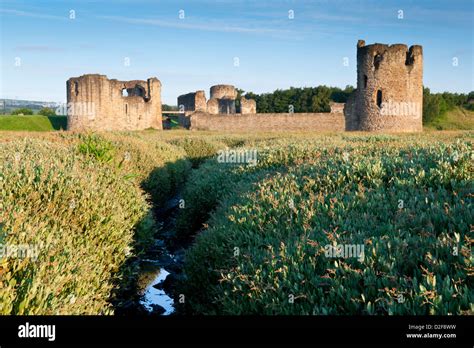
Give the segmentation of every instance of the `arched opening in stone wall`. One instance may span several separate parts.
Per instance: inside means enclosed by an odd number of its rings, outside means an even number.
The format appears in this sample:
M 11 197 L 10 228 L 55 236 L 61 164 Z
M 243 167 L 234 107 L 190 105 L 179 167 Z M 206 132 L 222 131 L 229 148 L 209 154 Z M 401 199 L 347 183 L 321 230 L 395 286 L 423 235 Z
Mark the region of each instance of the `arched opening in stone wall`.
M 128 114 L 128 104 L 125 104 L 125 114 Z
M 374 61 L 373 63 L 375 68 L 378 69 L 383 58 L 382 55 L 378 54 L 377 53 L 374 57 Z
M 368 88 L 367 87 L 368 78 L 367 75 L 364 75 L 364 88 Z
M 146 93 L 144 88 L 142 86 L 136 85 L 136 86 L 132 88 L 127 88 L 128 96 L 134 96 L 145 97 Z
M 376 103 L 379 108 L 381 108 L 382 104 L 382 92 L 381 90 L 377 90 L 376 99 Z
M 140 97 L 144 98 L 145 101 L 147 101 L 150 99 L 146 97 L 146 92 L 145 88 L 139 85 L 135 85 L 134 87 L 126 88 L 127 87 L 122 88 L 122 97 Z
M 406 56 L 405 65 L 413 65 L 413 64 L 415 60 L 415 58 L 411 51 L 407 51 Z
M 74 83 L 74 92 L 76 96 L 79 94 L 79 88 L 78 83 L 76 80 Z

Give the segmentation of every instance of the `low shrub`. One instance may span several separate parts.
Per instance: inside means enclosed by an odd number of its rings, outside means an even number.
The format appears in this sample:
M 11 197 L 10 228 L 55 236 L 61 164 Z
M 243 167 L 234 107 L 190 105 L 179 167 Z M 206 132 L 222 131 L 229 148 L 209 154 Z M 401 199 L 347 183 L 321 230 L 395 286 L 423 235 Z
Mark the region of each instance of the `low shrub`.
M 157 204 L 163 203 L 182 183 L 191 168 L 183 149 L 159 140 L 144 140 L 135 135 L 115 133 L 93 134 L 72 134 L 68 133 L 26 140 L 5 137 L 0 144 L 0 190 L 2 197 L 0 204 L 0 221 L 2 228 L 0 240 L 2 251 L 25 246 L 38 253 L 35 257 L 20 257 L 3 253 L 0 257 L 1 284 L 0 289 L 0 314 L 112 314 L 114 297 L 120 294 L 120 289 L 131 289 L 137 275 L 133 263 L 125 262 L 139 254 L 152 244 L 152 239 L 157 230 L 151 211 L 148 196 Z
M 59 142 L 55 143 L 37 139 L 0 143 L 0 220 L 2 224 L 2 240 L 3 254 L 1 259 L 0 314 L 32 315 L 57 314 L 109 314 L 113 311 L 110 301 L 115 282 L 126 259 L 133 254 L 135 232 L 142 237 L 149 235 L 153 228 L 150 212 L 150 207 L 141 191 L 135 183 L 123 179 L 115 169 L 93 157 L 78 155 L 76 144 L 69 146 Z M 89 141 L 90 149 L 97 149 L 97 139 Z M 109 158 L 94 150 L 85 154 L 99 154 L 98 158 Z M 27 253 L 19 256 L 18 249 Z
M 123 134 L 116 134 L 110 133 L 101 135 L 104 139 L 112 144 L 115 153 L 114 164 L 126 179 L 132 179 L 141 185 L 144 190 L 148 193 L 155 204 L 160 205 L 164 203 L 183 183 L 190 171 L 191 165 L 186 156 L 186 152 L 181 148 L 157 139 L 143 139 L 138 136 Z
M 215 155 L 219 149 L 226 147 L 224 144 L 215 141 L 199 138 L 185 137 L 183 138 L 179 138 L 171 141 L 171 143 L 180 147 L 185 150 L 188 158 L 191 162 L 194 168 L 198 167 L 203 161 Z
M 181 283 L 179 293 L 185 294 L 186 304 L 181 310 L 186 313 L 215 314 L 473 314 L 472 279 L 468 276 L 471 269 L 472 189 L 473 171 L 471 142 L 460 141 L 452 144 L 436 143 L 401 145 L 398 138 L 383 146 L 363 140 L 364 146 L 353 142 L 342 149 L 338 147 L 315 148 L 307 144 L 282 148 L 294 162 L 284 170 L 280 167 L 267 167 L 267 174 L 262 178 L 255 177 L 251 184 L 221 197 L 221 202 L 208 222 L 209 228 L 197 236 L 195 243 L 187 255 L 185 268 L 186 280 Z M 363 253 L 354 257 L 327 255 L 327 246 L 359 246 Z M 311 155 L 313 159 L 298 160 L 298 154 Z M 261 158 L 261 164 L 273 162 L 271 158 Z

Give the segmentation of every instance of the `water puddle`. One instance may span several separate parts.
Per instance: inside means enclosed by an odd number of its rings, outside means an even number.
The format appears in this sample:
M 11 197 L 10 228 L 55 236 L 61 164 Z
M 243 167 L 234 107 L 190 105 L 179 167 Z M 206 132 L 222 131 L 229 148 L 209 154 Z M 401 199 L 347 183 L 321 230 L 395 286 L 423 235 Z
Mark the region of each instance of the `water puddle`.
M 138 281 L 139 297 L 140 295 L 139 306 L 154 315 L 170 315 L 175 311 L 173 298 L 167 294 L 172 294 L 173 288 L 176 284 L 177 275 L 181 270 L 183 262 L 184 252 L 183 248 L 178 250 L 170 251 L 167 246 L 167 241 L 174 236 L 175 219 L 180 195 L 177 194 L 166 203 L 162 209 L 155 211 L 155 219 L 162 224 L 161 235 L 156 238 L 146 257 L 141 260 L 140 265 L 140 273 Z
M 172 298 L 166 294 L 164 290 L 156 288 L 155 286 L 161 283 L 162 284 L 170 273 L 155 263 L 157 262 L 150 262 L 147 260 L 143 267 L 143 271 L 140 277 L 140 284 L 142 284 L 141 298 L 140 303 L 147 311 L 152 312 L 159 306 L 163 308 L 164 312 L 159 314 L 168 315 L 174 313 L 174 302 Z

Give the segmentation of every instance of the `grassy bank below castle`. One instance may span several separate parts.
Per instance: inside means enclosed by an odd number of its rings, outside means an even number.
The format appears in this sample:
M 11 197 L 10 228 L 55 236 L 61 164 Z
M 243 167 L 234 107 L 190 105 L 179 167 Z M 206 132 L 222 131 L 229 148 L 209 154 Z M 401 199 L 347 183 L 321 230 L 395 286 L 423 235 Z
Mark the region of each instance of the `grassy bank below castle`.
M 30 115 L 0 115 L 0 131 L 43 131 L 66 130 L 67 126 L 67 116 L 52 116 Z
M 428 130 L 474 130 L 474 111 L 469 110 L 465 108 L 459 107 L 455 107 L 455 108 L 447 112 L 430 122 L 424 125 L 424 128 Z

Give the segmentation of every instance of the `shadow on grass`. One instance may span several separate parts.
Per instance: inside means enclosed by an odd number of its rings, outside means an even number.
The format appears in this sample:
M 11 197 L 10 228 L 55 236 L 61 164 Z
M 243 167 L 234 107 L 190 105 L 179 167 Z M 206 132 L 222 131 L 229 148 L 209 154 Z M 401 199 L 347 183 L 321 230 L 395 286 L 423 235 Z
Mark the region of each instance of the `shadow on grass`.
M 173 197 L 189 175 L 191 168 L 189 160 L 185 159 L 181 159 L 174 162 L 168 162 L 162 167 L 155 168 L 146 179 L 139 184 L 149 197 L 152 208 L 148 215 L 135 226 L 135 231 L 133 245 L 135 252 L 121 267 L 118 273 L 118 280 L 110 302 L 113 306 L 116 315 L 150 314 L 143 307 L 139 305 L 140 297 L 140 293 L 150 280 L 149 277 L 154 275 L 146 274 L 141 265 L 143 259 L 155 259 L 161 251 L 157 250 L 154 243 L 161 231 L 163 223 L 156 218 L 156 211 L 166 209 L 166 202 Z
M 51 124 L 52 128 L 55 130 L 66 130 L 67 128 L 67 116 L 47 116 L 48 119 Z

